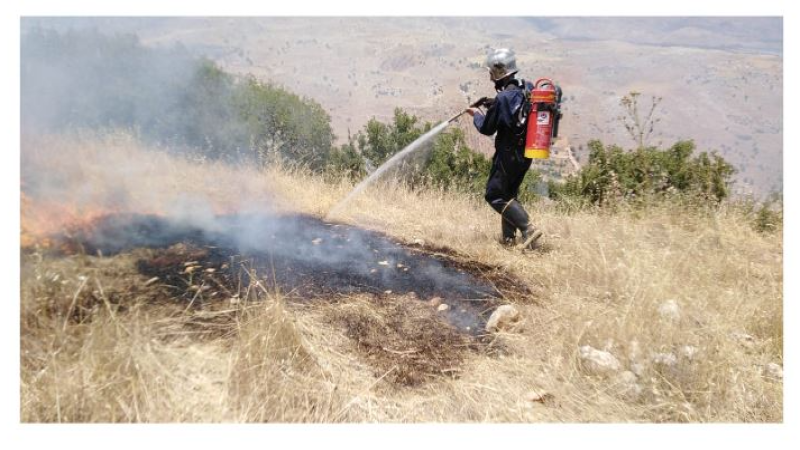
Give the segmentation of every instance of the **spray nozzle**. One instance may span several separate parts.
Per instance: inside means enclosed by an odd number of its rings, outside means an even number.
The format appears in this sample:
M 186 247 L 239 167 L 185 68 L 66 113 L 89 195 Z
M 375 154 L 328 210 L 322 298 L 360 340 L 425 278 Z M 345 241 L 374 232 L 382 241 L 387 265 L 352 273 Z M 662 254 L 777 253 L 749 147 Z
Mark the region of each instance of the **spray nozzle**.
M 495 100 L 494 98 L 482 97 L 468 106 L 470 107 L 465 109 L 454 116 L 447 120 L 448 123 L 451 123 L 457 119 L 462 115 L 468 111 L 469 108 L 473 108 L 482 107 L 487 107 L 487 108 L 491 106 Z
M 490 107 L 496 99 L 492 98 L 486 97 L 482 97 L 470 105 L 470 107 Z

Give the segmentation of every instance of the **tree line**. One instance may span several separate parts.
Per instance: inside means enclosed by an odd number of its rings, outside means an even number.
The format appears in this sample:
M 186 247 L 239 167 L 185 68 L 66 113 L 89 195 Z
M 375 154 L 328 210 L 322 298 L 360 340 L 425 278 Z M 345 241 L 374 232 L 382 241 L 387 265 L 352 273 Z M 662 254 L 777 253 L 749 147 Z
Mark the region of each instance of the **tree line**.
M 51 30 L 34 29 L 21 36 L 21 114 L 23 129 L 54 131 L 75 128 L 130 128 L 146 139 L 165 144 L 174 149 L 191 149 L 211 159 L 264 162 L 276 157 L 306 165 L 316 170 L 323 168 L 331 151 L 334 137 L 328 113 L 314 99 L 304 98 L 276 85 L 260 81 L 251 76 L 237 77 L 227 73 L 209 59 L 193 57 L 182 45 L 165 48 L 146 47 L 132 34 L 105 35 L 93 30 L 59 32 Z

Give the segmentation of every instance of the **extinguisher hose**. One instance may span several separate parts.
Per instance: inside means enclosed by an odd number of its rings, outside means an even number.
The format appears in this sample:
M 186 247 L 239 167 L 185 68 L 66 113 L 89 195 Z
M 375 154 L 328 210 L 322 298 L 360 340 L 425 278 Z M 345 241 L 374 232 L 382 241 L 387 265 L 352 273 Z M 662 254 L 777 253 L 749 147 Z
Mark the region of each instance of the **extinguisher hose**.
M 552 137 L 554 138 L 558 137 L 559 123 L 560 123 L 561 115 L 560 111 L 556 109 L 553 113 L 554 114 L 553 119 L 553 126 Z

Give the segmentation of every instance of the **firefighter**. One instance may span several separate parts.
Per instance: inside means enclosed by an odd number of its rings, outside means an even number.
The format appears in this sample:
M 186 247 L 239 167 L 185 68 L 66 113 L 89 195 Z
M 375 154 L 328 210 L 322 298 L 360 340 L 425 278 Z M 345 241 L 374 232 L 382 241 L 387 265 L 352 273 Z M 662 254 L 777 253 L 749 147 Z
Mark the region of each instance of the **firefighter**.
M 474 125 L 480 133 L 489 136 L 495 134 L 495 152 L 492 159 L 492 166 L 486 188 L 485 199 L 501 216 L 502 232 L 502 243 L 509 246 L 516 245 L 516 230 L 520 230 L 521 238 L 520 242 L 523 249 L 533 249 L 542 233 L 532 225 L 528 214 L 516 198 L 521 184 L 531 164 L 531 159 L 524 158 L 525 136 L 526 125 L 520 112 L 525 102 L 525 88 L 522 81 L 515 77 L 518 71 L 514 51 L 509 49 L 496 49 L 487 56 L 486 65 L 497 92 L 495 99 L 489 103 L 485 116 L 478 108 L 471 108 L 467 111 L 473 118 Z M 526 82 L 529 90 L 533 87 Z

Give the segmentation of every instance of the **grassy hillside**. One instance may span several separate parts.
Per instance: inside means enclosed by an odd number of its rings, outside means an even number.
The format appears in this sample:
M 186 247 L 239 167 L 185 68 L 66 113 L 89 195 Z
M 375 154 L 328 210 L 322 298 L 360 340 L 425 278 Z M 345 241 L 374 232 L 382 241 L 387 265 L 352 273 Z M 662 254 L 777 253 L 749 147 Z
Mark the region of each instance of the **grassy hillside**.
M 706 209 L 673 203 L 634 208 L 564 210 L 563 205 L 543 201 L 526 205 L 546 236 L 541 250 L 526 254 L 500 247 L 498 215 L 475 197 L 433 190 L 412 191 L 394 182 L 369 189 L 335 220 L 379 231 L 425 254 L 445 254 L 466 269 L 484 271 L 493 277 L 512 277 L 528 289 L 507 292 L 501 301 L 519 308 L 521 319 L 515 328 L 478 339 L 457 333 L 441 318 L 435 299 L 358 293 L 304 299 L 296 292 L 269 288 L 270 273 L 247 273 L 213 297 L 206 290 L 215 273 L 190 269 L 193 249 L 178 246 L 165 249 L 134 248 L 114 255 L 54 247 L 50 234 L 84 229 L 104 214 L 144 213 L 180 217 L 195 224 L 225 212 L 265 210 L 275 214 L 302 213 L 321 218 L 353 187 L 349 181 L 336 182 L 279 167 L 247 168 L 165 154 L 125 134 L 22 137 L 23 174 L 21 316 L 21 415 L 23 422 L 161 422 L 165 421 L 442 422 L 779 422 L 783 420 L 783 384 L 775 369 L 783 360 L 782 233 L 759 233 L 752 228 L 753 213 L 732 203 Z M 609 351 L 635 378 L 597 375 L 580 355 L 584 345 Z M 180 295 L 164 280 L 142 274 L 139 261 L 178 256 Z M 25 173 L 48 174 L 48 183 L 27 188 Z

